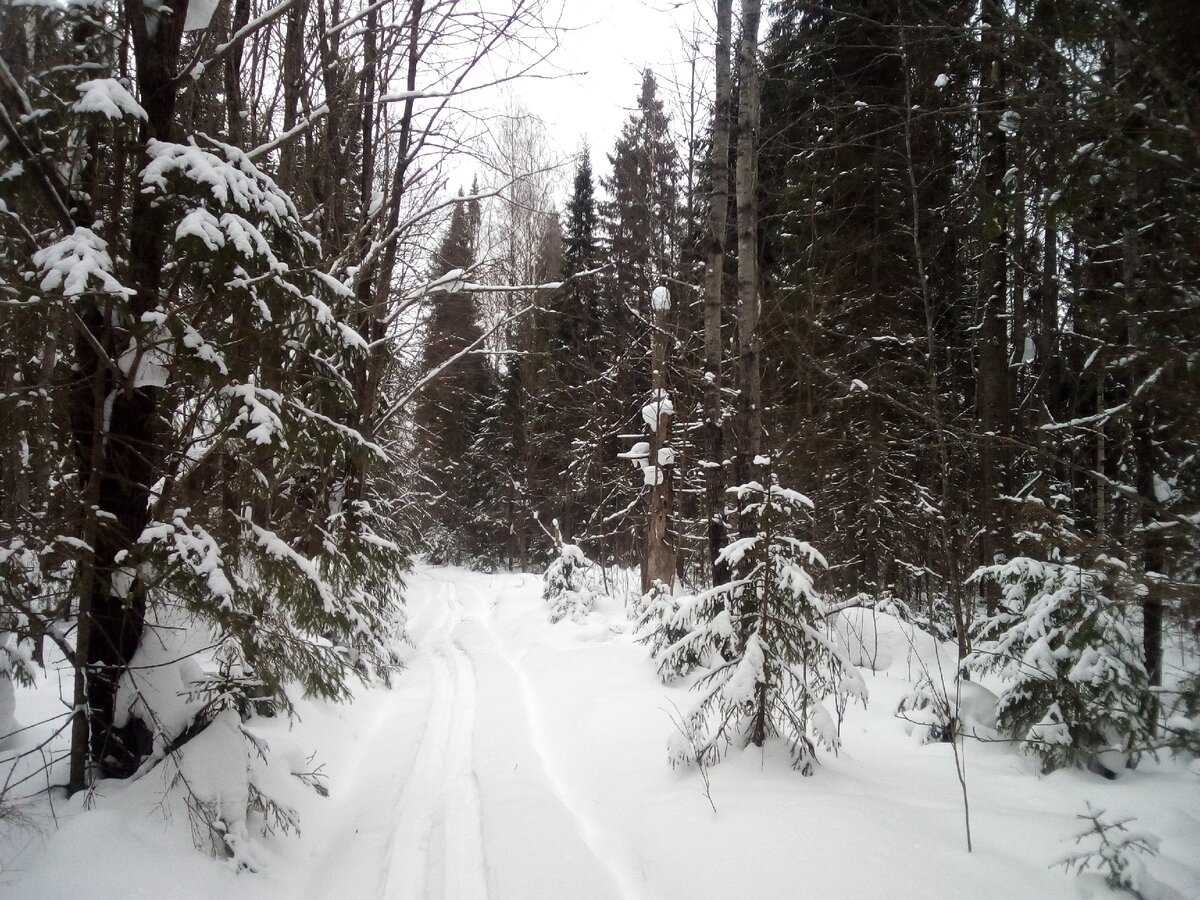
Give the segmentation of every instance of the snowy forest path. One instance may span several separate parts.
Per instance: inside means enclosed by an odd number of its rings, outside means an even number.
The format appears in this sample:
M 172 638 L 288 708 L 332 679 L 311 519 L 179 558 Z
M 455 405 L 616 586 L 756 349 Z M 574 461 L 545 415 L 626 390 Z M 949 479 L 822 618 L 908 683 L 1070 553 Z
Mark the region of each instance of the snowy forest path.
M 476 705 L 475 677 L 468 657 L 457 644 L 453 635 L 465 616 L 453 584 L 444 584 L 439 618 L 420 645 L 431 667 L 431 697 L 419 749 L 403 788 L 396 811 L 397 819 L 381 880 L 379 896 L 439 898 L 488 897 L 486 860 L 484 854 L 478 783 L 471 759 Z
M 372 713 L 373 726 L 355 739 L 355 760 L 339 778 L 345 814 L 328 828 L 327 847 L 314 858 L 306 894 L 312 898 L 334 896 L 356 883 L 371 896 L 393 900 L 531 900 L 568 896 L 600 900 L 637 896 L 609 862 L 610 855 L 554 765 L 538 711 L 517 659 L 497 629 L 494 611 L 503 594 L 506 580 L 457 570 L 425 570 L 413 576 L 408 593 L 410 617 L 406 667 Z

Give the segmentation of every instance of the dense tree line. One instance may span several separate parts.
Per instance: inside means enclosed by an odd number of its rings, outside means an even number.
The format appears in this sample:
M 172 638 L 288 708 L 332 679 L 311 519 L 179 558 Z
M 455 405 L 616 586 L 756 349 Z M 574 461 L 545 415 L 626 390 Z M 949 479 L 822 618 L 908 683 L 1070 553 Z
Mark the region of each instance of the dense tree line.
M 1108 598 L 1140 640 L 1127 686 L 1152 724 L 1163 679 L 1163 629 L 1186 641 L 1196 617 L 1196 296 L 1200 155 L 1195 24 L 1183 2 L 814 3 L 782 0 L 770 7 L 760 48 L 754 2 L 718 6 L 709 138 L 699 150 L 674 134 L 650 72 L 597 190 L 586 151 L 578 162 L 565 216 L 561 277 L 581 276 L 547 296 L 534 326 L 514 335 L 512 349 L 542 363 L 517 403 L 542 454 L 511 478 L 554 486 L 536 511 L 599 561 L 647 565 L 640 534 L 651 515 L 655 479 L 629 472 L 645 437 L 636 413 L 657 396 L 650 379 L 662 364 L 674 407 L 672 540 L 678 551 L 677 579 L 688 588 L 728 580 L 727 528 L 748 539 L 759 532 L 751 504 L 738 509 L 724 489 L 761 477 L 760 456 L 781 483 L 802 487 L 814 504 L 802 529 L 835 564 L 818 581 L 838 603 L 887 609 L 955 640 L 964 659 L 1058 583 Z M 660 282 L 671 292 L 666 362 L 650 352 L 657 333 L 649 300 Z M 694 169 L 707 203 L 687 203 L 680 173 Z

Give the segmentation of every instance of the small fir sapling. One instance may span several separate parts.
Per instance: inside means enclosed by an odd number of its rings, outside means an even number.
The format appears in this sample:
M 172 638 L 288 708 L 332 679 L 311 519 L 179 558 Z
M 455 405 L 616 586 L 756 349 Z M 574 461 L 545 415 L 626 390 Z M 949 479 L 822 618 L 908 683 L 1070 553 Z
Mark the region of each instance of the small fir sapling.
M 1130 830 L 1127 826 L 1135 820 L 1131 817 L 1106 819 L 1106 812 L 1092 807 L 1089 802 L 1086 813 L 1076 816 L 1083 824 L 1071 839 L 1079 848 L 1062 856 L 1052 867 L 1062 866 L 1068 873 L 1074 870 L 1082 879 L 1103 878 L 1104 883 L 1113 890 L 1126 892 L 1139 900 L 1164 900 L 1180 896 L 1174 889 L 1160 882 L 1147 872 L 1143 857 L 1157 855 L 1161 839 L 1150 833 Z
M 839 744 L 838 729 L 823 701 L 840 694 L 866 701 L 867 690 L 859 672 L 825 631 L 823 605 L 817 594 L 807 567 L 827 565 L 817 549 L 792 535 L 802 511 L 812 505 L 806 497 L 777 484 L 768 472 L 768 485 L 753 481 L 730 490 L 758 524 L 757 534 L 732 540 L 720 554 L 735 576 L 731 582 L 682 601 L 670 624 L 688 626 L 688 633 L 661 651 L 660 670 L 678 667 L 688 653 L 705 659 L 709 667 L 693 686 L 701 695 L 670 747 L 673 762 L 708 764 L 720 760 L 731 744 L 762 746 L 768 738 L 778 736 L 786 742 L 795 768 L 807 775 L 812 773 L 818 743 L 836 751 Z
M 550 622 L 555 623 L 567 619 L 581 623 L 595 607 L 597 592 L 592 586 L 589 576 L 595 565 L 575 543 L 559 542 L 559 556 L 549 566 L 544 577 L 543 598 L 549 608 Z
M 1039 758 L 1044 773 L 1066 766 L 1085 766 L 1111 778 L 1114 773 L 1104 760 L 1112 753 L 1133 761 L 1152 735 L 1145 715 L 1148 681 L 1137 636 L 1136 604 L 1116 599 L 1118 585 L 1128 571 L 1120 562 L 1101 556 L 1088 563 L 1081 559 L 1044 560 L 1022 557 L 979 569 L 971 580 L 992 579 L 1001 585 L 1003 596 L 995 614 L 979 621 L 973 651 L 963 662 L 967 668 L 1000 674 L 1006 683 L 997 703 L 997 727 L 1017 739 L 1022 752 Z

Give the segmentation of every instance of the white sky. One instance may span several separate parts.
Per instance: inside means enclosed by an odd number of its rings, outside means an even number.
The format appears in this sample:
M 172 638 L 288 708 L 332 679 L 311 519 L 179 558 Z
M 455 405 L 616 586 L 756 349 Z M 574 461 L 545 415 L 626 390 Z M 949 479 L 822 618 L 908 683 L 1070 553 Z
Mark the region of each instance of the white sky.
M 527 106 L 544 119 L 565 150 L 574 150 L 585 136 L 590 140 L 597 161 L 609 150 L 637 97 L 643 67 L 653 68 L 665 95 L 684 54 L 680 33 L 689 40 L 694 26 L 703 34 L 712 3 L 705 0 L 564 0 L 562 45 L 549 62 L 558 68 L 575 74 L 550 81 L 531 81 L 521 86 L 520 93 Z M 711 53 L 707 40 L 701 36 L 705 58 Z
M 653 68 L 659 82 L 659 91 L 675 126 L 682 120 L 675 106 L 686 91 L 687 73 L 684 45 L 696 30 L 699 35 L 701 60 L 697 75 L 702 93 L 708 89 L 711 42 L 706 22 L 713 17 L 712 0 L 549 0 L 546 16 L 548 26 L 558 21 L 560 46 L 537 70 L 541 77 L 523 79 L 505 88 L 505 98 L 487 102 L 503 108 L 512 97 L 544 122 L 554 153 L 564 156 L 574 153 L 585 139 L 590 143 L 593 168 L 597 177 L 608 171 L 607 155 L 637 99 L 643 67 Z M 569 182 L 570 173 L 564 175 L 564 189 Z M 673 84 L 682 79 L 682 92 Z

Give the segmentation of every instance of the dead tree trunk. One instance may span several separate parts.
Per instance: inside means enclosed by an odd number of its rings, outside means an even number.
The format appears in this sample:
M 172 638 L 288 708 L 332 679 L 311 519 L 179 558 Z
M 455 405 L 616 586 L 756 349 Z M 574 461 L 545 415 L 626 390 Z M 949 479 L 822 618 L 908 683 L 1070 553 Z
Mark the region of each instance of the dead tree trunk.
M 671 526 L 673 495 L 674 454 L 669 442 L 669 427 L 671 412 L 666 368 L 668 344 L 667 322 L 670 305 L 669 291 L 664 285 L 654 289 L 652 302 L 654 331 L 652 346 L 652 377 L 651 400 L 648 408 L 653 414 L 653 422 L 647 419 L 651 434 L 648 464 L 643 469 L 651 490 L 642 564 L 642 591 L 644 595 L 657 581 L 669 587 L 674 584 L 676 553 Z

